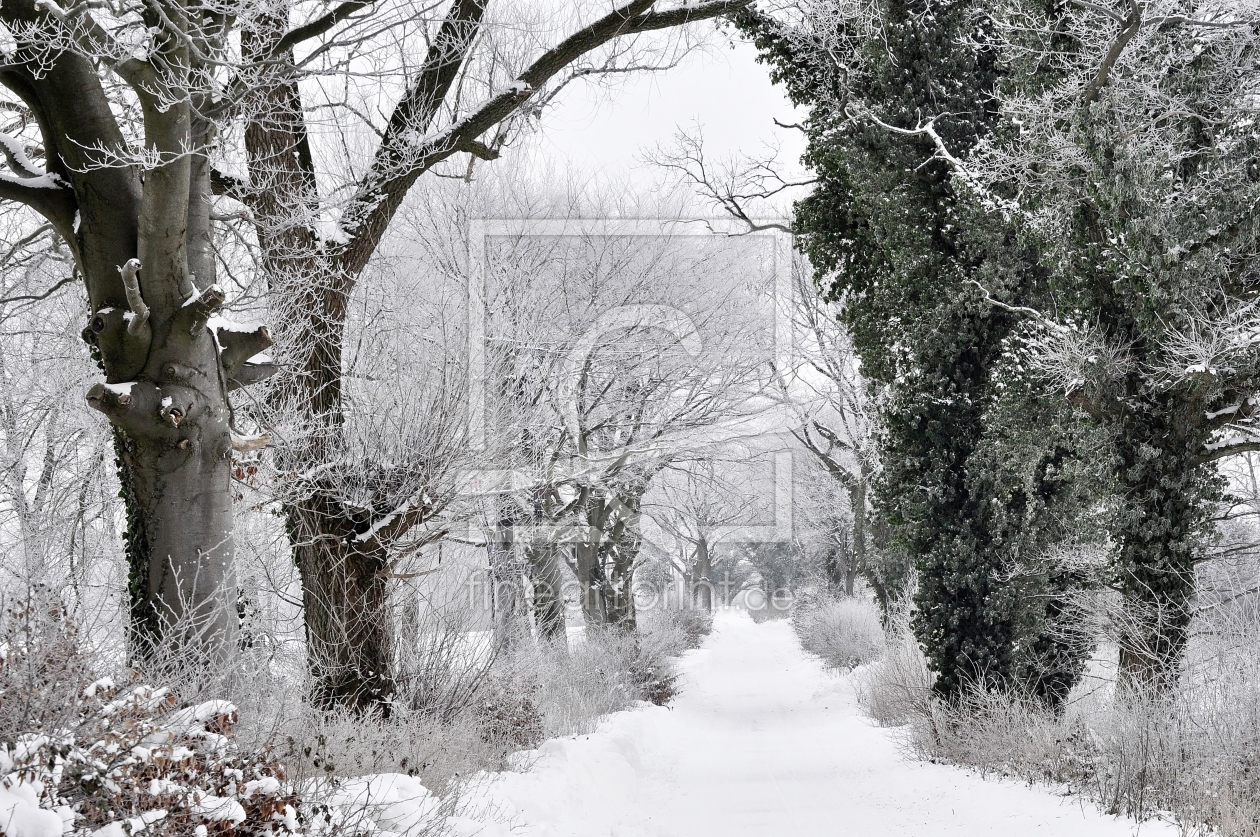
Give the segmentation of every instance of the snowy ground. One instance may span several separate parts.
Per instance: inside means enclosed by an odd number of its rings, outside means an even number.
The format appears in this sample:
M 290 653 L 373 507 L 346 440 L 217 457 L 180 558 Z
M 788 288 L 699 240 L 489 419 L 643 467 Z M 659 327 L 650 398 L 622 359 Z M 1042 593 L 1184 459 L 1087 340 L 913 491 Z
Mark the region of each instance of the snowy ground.
M 503 827 L 484 815 L 458 822 L 460 835 L 563 837 L 789 837 L 962 837 L 1043 837 L 1171 837 L 1177 830 L 1165 823 L 1138 824 L 1102 815 L 1090 805 L 1015 783 L 991 781 L 953 767 L 908 761 L 899 754 L 892 733 L 872 726 L 860 713 L 848 680 L 830 675 L 800 651 L 787 622 L 756 625 L 742 612 L 719 613 L 714 634 L 683 661 L 683 691 L 670 708 L 651 707 L 612 715 L 592 735 L 547 742 L 531 771 L 490 776 L 477 797 L 511 825 Z

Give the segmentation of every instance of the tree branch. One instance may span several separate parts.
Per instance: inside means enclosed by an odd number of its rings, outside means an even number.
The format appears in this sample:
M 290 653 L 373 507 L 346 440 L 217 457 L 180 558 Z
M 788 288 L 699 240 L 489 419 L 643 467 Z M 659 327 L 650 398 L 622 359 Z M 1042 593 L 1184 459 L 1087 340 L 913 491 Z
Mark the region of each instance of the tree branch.
M 140 335 L 147 323 L 150 313 L 150 309 L 144 301 L 139 287 L 138 274 L 142 264 L 138 259 L 133 258 L 120 268 L 122 278 L 129 307 L 133 315 L 128 322 L 127 331 L 134 336 Z
M 72 190 L 56 181 L 53 175 L 44 175 L 38 178 L 22 178 L 0 173 L 0 201 L 7 200 L 21 203 L 36 211 L 50 222 L 63 237 L 69 240 L 73 234 L 73 221 L 77 205 Z
M 321 17 L 290 31 L 280 38 L 271 48 L 268 53 L 271 57 L 284 55 L 299 44 L 323 34 L 358 11 L 373 5 L 377 0 L 348 0 Z
M 249 185 L 245 180 L 234 175 L 228 174 L 212 167 L 210 177 L 213 194 L 217 196 L 226 196 L 244 202 L 249 193 Z
M 1082 94 L 1082 104 L 1085 108 L 1096 101 L 1107 81 L 1112 68 L 1129 42 L 1141 28 L 1143 23 L 1141 7 L 1136 0 L 1128 0 L 1130 12 L 1124 19 L 1114 41 L 1104 57 L 1094 78 L 1086 87 Z
M 29 295 L 22 295 L 0 298 L 0 305 L 23 301 L 41 301 L 49 298 L 56 292 L 67 285 L 77 281 L 77 277 L 72 275 L 57 282 L 47 291 L 41 294 Z
M 1101 14 L 1120 24 L 1124 24 L 1126 20 L 1125 16 L 1113 10 L 1086 0 L 1070 0 L 1073 5 Z
M 569 36 L 535 60 L 512 84 L 437 136 L 415 141 L 417 128 L 428 123 L 415 119 L 439 106 L 447 88 L 443 87 L 446 72 L 454 77 L 459 67 L 441 50 L 437 40 L 409 93 L 391 118 L 390 127 L 375 156 L 372 168 L 362 181 L 345 219 L 353 238 L 338 257 L 341 269 L 355 275 L 365 267 L 407 191 L 425 171 L 456 153 L 467 150 L 483 134 L 518 111 L 543 86 L 568 65 L 584 55 L 620 37 L 677 26 L 689 22 L 718 17 L 748 5 L 751 0 L 715 0 L 665 12 L 650 13 L 654 0 L 633 0 Z M 462 0 L 456 6 L 468 14 L 486 0 Z M 465 32 L 452 29 L 450 37 L 472 37 Z M 474 18 L 457 19 L 461 26 Z M 447 51 L 455 41 L 450 41 L 442 46 Z
M 1247 452 L 1260 452 L 1260 440 L 1241 442 L 1229 444 L 1213 449 L 1194 460 L 1196 464 L 1204 464 L 1219 460 L 1230 456 Z
M 0 133 L 0 152 L 4 157 L 9 168 L 20 178 L 27 179 L 43 177 L 46 173 L 32 162 L 27 155 L 21 144 L 16 138 L 4 133 Z

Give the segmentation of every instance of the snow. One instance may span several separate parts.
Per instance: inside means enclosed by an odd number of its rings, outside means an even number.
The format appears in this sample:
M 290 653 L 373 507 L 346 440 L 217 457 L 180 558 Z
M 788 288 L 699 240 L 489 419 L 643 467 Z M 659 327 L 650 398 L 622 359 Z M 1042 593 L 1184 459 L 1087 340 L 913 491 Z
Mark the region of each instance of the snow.
M 57 190 L 65 188 L 65 182 L 54 173 L 45 173 L 35 177 L 20 177 L 0 172 L 0 182 L 9 183 L 15 185 L 20 185 L 30 188 Z
M 350 235 L 341 225 L 339 221 L 330 219 L 320 219 L 317 223 L 317 233 L 322 241 L 343 245 L 348 244 L 350 240 Z
M 39 808 L 37 789 L 28 783 L 14 781 L 11 785 L 7 782 L 0 785 L 0 833 L 8 837 L 61 837 L 64 827 L 63 820 L 57 813 Z
M 899 751 L 895 730 L 879 729 L 860 714 L 850 679 L 831 676 L 800 650 L 785 620 L 756 625 L 742 612 L 718 613 L 715 634 L 682 662 L 682 692 L 670 708 L 648 707 L 609 716 L 595 734 L 547 742 L 539 749 L 532 771 L 488 775 L 462 816 L 447 821 L 454 833 L 499 837 L 528 834 L 543 837 L 725 837 L 777 835 L 843 837 L 1118 837 L 1135 834 L 1170 837 L 1178 831 L 1167 823 L 1138 823 L 1101 814 L 1090 803 L 1012 782 L 990 780 L 956 767 L 912 761 Z
M 259 323 L 240 323 L 218 315 L 210 317 L 207 321 L 207 327 L 216 332 L 221 331 L 225 331 L 243 333 L 253 333 L 263 326 Z
M 339 801 L 348 808 L 360 806 L 370 810 L 373 818 L 380 826 L 399 833 L 405 833 L 409 830 L 418 830 L 429 821 L 439 802 L 416 778 L 402 774 L 390 773 L 376 775 L 346 782 L 339 795 Z
M 118 821 L 112 822 L 92 832 L 91 837 L 127 837 L 127 835 L 138 834 L 146 830 L 148 826 L 163 819 L 167 816 L 167 811 L 163 809 L 145 812 L 137 817 L 130 818 L 124 821 Z
M 236 824 L 243 823 L 247 817 L 243 807 L 236 799 L 229 797 L 222 797 L 199 791 L 194 793 L 191 809 L 194 814 L 206 820 Z
M 106 390 L 118 395 L 125 396 L 130 396 L 132 389 L 136 382 L 130 381 L 131 382 L 109 383 L 103 384 Z
M 266 795 L 279 794 L 281 787 L 279 780 L 273 777 L 265 777 L 260 779 L 248 781 L 244 784 L 242 796 L 245 800 L 250 798 L 256 793 L 260 793 Z
M 115 688 L 115 680 L 111 677 L 103 677 L 89 684 L 83 691 L 83 697 L 89 699 L 94 697 L 98 691 L 108 691 Z
M 60 189 L 67 187 L 65 181 L 54 173 L 44 172 L 29 158 L 20 142 L 7 134 L 0 133 L 0 146 L 3 146 L 3 155 L 11 159 L 20 172 L 17 176 L 0 172 L 0 180 L 33 188 Z M 75 232 L 78 228 L 78 220 L 76 212 Z

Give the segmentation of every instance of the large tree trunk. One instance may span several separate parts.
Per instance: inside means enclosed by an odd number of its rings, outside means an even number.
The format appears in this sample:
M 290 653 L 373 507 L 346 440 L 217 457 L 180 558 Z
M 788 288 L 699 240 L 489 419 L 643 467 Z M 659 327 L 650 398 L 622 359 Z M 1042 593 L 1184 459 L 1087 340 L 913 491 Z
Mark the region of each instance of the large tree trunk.
M 1202 472 L 1205 466 L 1193 460 L 1209 438 L 1191 404 L 1180 408 L 1192 414 L 1188 420 L 1178 423 L 1178 406 L 1166 403 L 1142 416 L 1129 419 L 1116 447 L 1123 466 L 1118 472 L 1125 495 L 1125 507 L 1113 536 L 1117 550 L 1118 583 L 1125 598 L 1119 628 L 1119 676 L 1124 687 L 1141 692 L 1162 692 L 1175 685 L 1187 640 L 1195 592 L 1195 567 L 1200 554 L 1209 507 L 1200 487 L 1209 482 Z
M 634 594 L 634 572 L 642 542 L 640 526 L 642 496 L 648 486 L 646 476 L 642 482 L 619 498 L 617 517 L 607 540 L 610 588 L 612 594 L 609 604 L 609 622 L 625 631 L 635 631 L 637 627 L 636 604 Z
M 130 514 L 128 534 L 131 569 L 130 589 L 134 651 L 147 658 L 157 654 L 166 662 L 182 656 L 181 662 L 199 667 L 226 660 L 233 651 L 237 626 L 232 507 L 230 491 L 232 451 L 224 395 L 184 385 L 165 377 L 154 381 L 141 378 L 125 392 L 113 384 L 93 389 L 87 398 L 122 429 L 117 438 L 122 486 Z M 160 414 L 165 398 L 180 404 L 186 418 L 160 434 L 145 433 L 143 426 Z M 189 354 L 171 355 L 188 361 Z M 204 371 L 189 377 L 209 377 Z
M 702 536 L 697 545 L 692 587 L 693 606 L 702 609 L 707 612 L 712 612 L 713 606 L 712 565 L 707 540 Z
M 558 552 L 562 547 L 552 542 L 530 540 L 525 547 L 525 558 L 530 570 L 533 593 L 534 618 L 540 640 L 560 648 L 567 648 L 567 640 L 563 591 L 563 579 Z
M 136 156 L 122 135 L 94 63 L 76 52 L 49 52 L 22 44 L 0 72 L 0 81 L 24 100 L 39 122 L 53 185 L 23 192 L 13 181 L 0 197 L 23 200 L 46 217 L 71 247 L 93 311 L 84 334 L 106 377 L 86 394 L 89 404 L 106 415 L 115 427 L 121 483 L 127 510 L 133 652 L 142 656 L 161 650 L 183 666 L 206 666 L 225 659 L 234 651 L 236 630 L 234 548 L 230 489 L 232 444 L 228 390 L 264 378 L 274 367 L 247 361 L 271 343 L 266 328 L 216 330 L 207 323 L 223 302 L 209 245 L 210 182 L 207 158 L 197 151 L 213 144 L 213 125 L 197 116 L 205 102 L 195 75 L 204 70 L 179 36 L 158 36 L 146 59 L 118 69 L 135 93 L 144 127 L 145 167 L 117 164 Z M 12 31 L 38 32 L 50 23 L 43 8 L 25 0 L 5 0 L 0 15 Z M 172 99 L 163 90 L 187 90 L 190 97 Z
M 603 627 L 608 623 L 608 600 L 610 596 L 609 586 L 605 576 L 598 534 L 578 543 L 574 550 L 574 572 L 577 580 L 581 608 L 586 629 L 590 630 Z
M 243 198 L 254 213 L 277 329 L 277 355 L 284 370 L 272 392 L 271 409 L 302 427 L 303 436 L 277 451 L 278 471 L 293 475 L 311 474 L 335 460 L 344 424 L 342 408 L 342 347 L 347 301 L 354 280 L 331 263 L 309 219 L 319 203 L 314 167 L 297 85 L 292 77 L 279 72 L 259 80 L 254 106 L 266 118 L 250 120 L 244 131 L 250 181 Z M 299 480 L 285 500 L 290 542 L 302 581 L 308 665 L 316 703 L 328 709 L 338 705 L 357 710 L 383 704 L 393 694 L 393 654 L 387 596 L 388 554 L 377 542 L 363 547 L 355 537 L 371 525 L 363 509 L 348 509 L 336 488 L 335 479 Z M 264 56 L 287 28 L 287 19 L 262 17 L 242 38 L 246 56 Z
M 839 542 L 831 544 L 824 556 L 824 569 L 826 581 L 830 590 L 834 592 L 845 589 L 848 575 L 853 563 L 849 538 L 846 533 L 841 532 L 836 535 Z
M 313 679 L 313 699 L 320 708 L 345 707 L 361 711 L 386 706 L 395 689 L 393 677 L 394 663 L 388 604 L 388 555 L 384 549 L 372 543 L 363 548 L 357 536 L 362 523 L 345 515 L 341 504 L 320 493 L 314 493 L 286 508 L 291 541 L 302 582 L 308 669 Z

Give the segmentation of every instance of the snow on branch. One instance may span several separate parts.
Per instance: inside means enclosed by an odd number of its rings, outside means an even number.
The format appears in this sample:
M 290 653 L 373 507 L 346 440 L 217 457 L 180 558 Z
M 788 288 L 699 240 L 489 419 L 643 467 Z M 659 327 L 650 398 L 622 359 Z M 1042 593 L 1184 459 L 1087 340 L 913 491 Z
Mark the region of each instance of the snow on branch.
M 892 133 L 903 136 L 924 136 L 931 140 L 936 149 L 932 159 L 942 159 L 952 168 L 959 180 L 981 199 L 987 208 L 996 209 L 1008 217 L 1022 214 L 1022 209 L 1017 202 L 995 195 L 985 184 L 983 179 L 950 151 L 935 128 L 936 120 L 945 115 L 939 115 L 920 123 L 913 129 L 901 128 L 882 121 L 867 108 L 850 104 L 845 107 L 845 114 L 854 120 L 865 119 Z
M 32 162 L 17 139 L 0 131 L 0 152 L 4 157 L 9 168 L 20 178 L 26 180 L 44 178 L 48 177 L 47 173 Z M 57 182 L 57 186 L 63 185 Z
M 261 354 L 275 343 L 269 329 L 264 325 L 235 323 L 222 317 L 212 317 L 207 326 L 213 331 L 220 353 L 220 362 L 230 390 L 244 387 L 266 379 L 279 369 L 268 355 Z
M 139 286 L 138 275 L 141 265 L 139 259 L 133 258 L 119 269 L 132 316 L 128 318 L 127 331 L 134 336 L 139 336 L 146 326 L 150 315 L 150 309 L 144 301 Z

